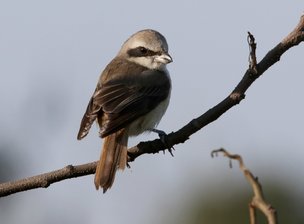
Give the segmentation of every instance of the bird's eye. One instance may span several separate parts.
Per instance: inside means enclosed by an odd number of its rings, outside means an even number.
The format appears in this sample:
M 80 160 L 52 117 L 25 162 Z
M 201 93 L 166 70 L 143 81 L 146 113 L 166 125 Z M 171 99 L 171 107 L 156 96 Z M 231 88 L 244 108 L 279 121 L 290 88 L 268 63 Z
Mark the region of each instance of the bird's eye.
M 142 54 L 146 54 L 148 51 L 146 48 L 142 47 L 140 47 L 139 50 Z

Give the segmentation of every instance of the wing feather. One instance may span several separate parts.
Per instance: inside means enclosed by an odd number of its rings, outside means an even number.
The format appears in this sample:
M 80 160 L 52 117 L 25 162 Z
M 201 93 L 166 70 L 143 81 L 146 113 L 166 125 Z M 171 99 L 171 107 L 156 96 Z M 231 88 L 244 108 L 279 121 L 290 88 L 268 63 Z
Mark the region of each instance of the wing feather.
M 131 69 L 123 68 L 129 64 L 120 63 L 121 70 L 126 72 L 123 75 L 117 71 L 112 71 L 111 77 L 108 82 L 104 81 L 108 78 L 101 77 L 101 79 L 88 105 L 87 109 L 83 117 L 78 135 L 78 139 L 81 139 L 87 135 L 93 122 L 97 119 L 100 127 L 100 134 L 102 138 L 125 127 L 140 117 L 146 114 L 156 107 L 161 102 L 167 98 L 169 94 L 171 85 L 168 75 L 164 71 L 149 70 L 143 67 L 135 73 L 131 73 Z M 110 76 L 106 69 L 102 76 Z M 105 82 L 101 85 L 100 82 Z

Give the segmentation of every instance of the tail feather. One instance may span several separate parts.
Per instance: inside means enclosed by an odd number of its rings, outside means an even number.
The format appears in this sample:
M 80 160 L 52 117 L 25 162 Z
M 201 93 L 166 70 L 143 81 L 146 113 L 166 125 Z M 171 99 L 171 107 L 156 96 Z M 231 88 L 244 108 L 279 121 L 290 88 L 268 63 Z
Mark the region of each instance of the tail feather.
M 111 187 L 114 181 L 117 169 L 122 169 L 122 170 L 126 167 L 127 159 L 127 148 L 128 136 L 126 131 L 127 130 L 123 129 L 119 131 L 108 136 L 104 138 L 103 148 L 96 170 L 94 183 L 97 190 L 101 187 L 103 188 L 104 194 L 107 190 L 107 189 Z

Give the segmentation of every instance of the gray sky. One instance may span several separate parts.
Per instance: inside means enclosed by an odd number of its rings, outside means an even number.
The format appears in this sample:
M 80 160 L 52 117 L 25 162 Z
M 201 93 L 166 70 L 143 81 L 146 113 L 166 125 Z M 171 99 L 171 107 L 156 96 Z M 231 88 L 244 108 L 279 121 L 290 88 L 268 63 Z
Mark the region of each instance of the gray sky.
M 108 62 L 115 56 L 121 45 L 132 33 L 145 28 L 152 28 L 161 32 L 167 39 L 174 62 L 168 66 L 173 83 L 170 106 L 159 127 L 167 132 L 175 131 L 226 97 L 239 81 L 248 66 L 248 46 L 246 40 L 247 31 L 252 31 L 257 41 L 257 55 L 259 60 L 286 35 L 294 28 L 303 12 L 303 1 L 250 1 L 195 1 L 173 2 L 156 0 L 152 1 L 75 1 L 69 0 L 37 1 L 33 0 L 23 1 L 0 1 L 0 99 L 1 105 L 0 128 L 0 143 L 9 147 L 1 147 L 2 153 L 11 157 L 14 178 L 26 177 L 60 168 L 68 164 L 81 164 L 99 159 L 101 144 L 97 127 L 93 127 L 88 137 L 79 142 L 76 136 L 81 119 L 100 73 Z M 227 160 L 210 158 L 210 151 L 223 146 L 231 151 L 242 155 L 250 168 L 262 179 L 274 178 L 278 182 L 288 182 L 294 192 L 301 192 L 304 182 L 303 171 L 304 141 L 303 134 L 304 114 L 303 99 L 303 66 L 304 48 L 301 44 L 283 56 L 280 62 L 267 71 L 249 90 L 244 101 L 191 138 L 184 144 L 177 145 L 174 159 L 169 154 L 145 155 L 131 164 L 131 169 L 117 175 L 113 188 L 104 195 L 94 189 L 93 176 L 64 181 L 47 188 L 17 194 L 0 200 L 7 209 L 1 209 L 0 214 L 3 223 L 19 223 L 24 220 L 28 223 L 127 223 L 162 223 L 166 220 L 158 211 L 163 210 L 170 214 L 181 209 L 187 194 L 200 188 L 208 195 L 217 183 L 223 183 L 234 175 L 239 176 L 236 185 L 244 181 L 239 172 L 230 173 Z M 132 139 L 129 145 L 134 145 L 141 140 L 157 138 L 153 133 Z

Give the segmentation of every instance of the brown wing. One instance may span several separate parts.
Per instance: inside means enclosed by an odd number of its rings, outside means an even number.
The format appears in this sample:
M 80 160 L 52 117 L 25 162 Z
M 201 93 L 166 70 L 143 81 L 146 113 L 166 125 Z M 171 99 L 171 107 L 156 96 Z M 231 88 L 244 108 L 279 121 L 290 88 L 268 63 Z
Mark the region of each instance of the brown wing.
M 94 102 L 94 95 L 90 100 L 85 113 L 83 117 L 81 122 L 79 131 L 77 137 L 78 140 L 80 140 L 85 137 L 88 133 L 93 123 L 96 119 L 98 114 L 101 110 L 101 106 L 95 103 Z M 95 92 L 97 91 L 97 87 L 95 91 Z
M 112 76 L 118 78 L 109 79 L 109 81 L 102 85 L 98 85 L 90 101 L 81 123 L 80 129 L 78 135 L 78 139 L 81 139 L 87 135 L 93 122 L 98 118 L 100 129 L 100 134 L 102 138 L 121 129 L 131 123 L 138 118 L 146 114 L 156 107 L 161 102 L 167 98 L 170 90 L 170 80 L 165 72 L 153 70 L 145 70 L 138 74 L 114 75 Z M 124 70 L 128 72 L 130 70 Z

